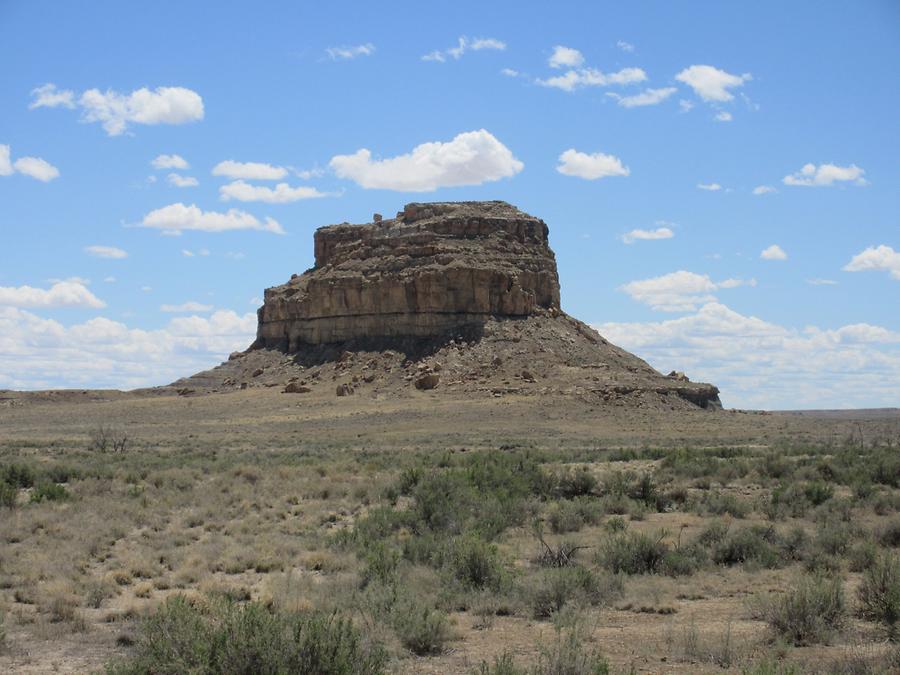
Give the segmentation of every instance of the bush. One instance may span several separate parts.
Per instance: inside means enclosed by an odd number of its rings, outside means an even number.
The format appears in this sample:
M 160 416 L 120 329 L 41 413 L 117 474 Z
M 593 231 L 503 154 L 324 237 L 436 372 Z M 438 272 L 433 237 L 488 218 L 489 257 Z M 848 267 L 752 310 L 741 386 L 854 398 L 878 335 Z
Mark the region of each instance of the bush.
M 900 547 L 900 519 L 894 519 L 882 528 L 879 534 L 879 541 L 884 546 L 894 548 Z
M 782 562 L 780 552 L 775 545 L 776 537 L 774 530 L 762 527 L 750 527 L 735 530 L 728 533 L 714 548 L 712 554 L 713 561 L 718 564 L 729 565 L 752 562 L 768 568 L 778 567 Z
M 654 539 L 642 533 L 627 533 L 609 538 L 603 546 L 599 554 L 599 562 L 612 573 L 637 574 L 649 574 L 661 572 L 666 555 L 670 552 L 669 546 L 663 542 L 664 533 L 659 533 Z
M 30 498 L 30 503 L 40 503 L 44 501 L 64 501 L 69 499 L 70 495 L 64 486 L 49 482 L 42 482 L 37 485 L 32 492 Z
M 33 486 L 36 481 L 35 471 L 30 466 L 22 464 L 11 464 L 0 468 L 0 483 L 4 483 L 15 488 L 29 488 Z
M 818 506 L 831 499 L 834 494 L 834 489 L 832 485 L 819 481 L 807 483 L 804 489 L 804 494 L 807 500 L 814 506 Z
M 610 671 L 609 665 L 605 658 L 597 652 L 586 652 L 583 646 L 584 641 L 576 630 L 571 630 L 564 637 L 561 632 L 557 632 L 557 639 L 550 647 L 542 649 L 537 663 L 531 670 L 532 675 L 607 675 Z
M 825 643 L 829 640 L 832 634 L 843 626 L 847 618 L 847 610 L 844 599 L 843 588 L 840 578 L 816 575 L 803 577 L 795 589 L 781 596 L 768 599 L 762 603 L 761 610 L 762 617 L 778 636 L 798 646 Z
M 0 482 L 0 507 L 13 508 L 16 506 L 18 492 L 17 488 L 4 482 Z
M 893 555 L 887 554 L 876 560 L 872 566 L 865 571 L 862 582 L 858 590 L 858 595 L 862 606 L 861 613 L 865 617 L 883 624 L 892 640 L 898 638 L 898 624 L 900 624 L 900 559 Z
M 424 604 L 411 600 L 398 604 L 394 609 L 393 625 L 399 641 L 408 649 L 416 655 L 436 655 L 443 652 L 446 644 L 450 638 L 450 630 L 447 615 Z
M 582 566 L 547 569 L 538 575 L 537 579 L 529 579 L 529 585 L 526 594 L 534 618 L 539 619 L 549 618 L 571 602 L 580 601 L 590 605 L 598 606 L 608 603 L 622 595 L 624 585 L 620 577 L 609 575 L 596 575 Z
M 496 546 L 472 536 L 459 538 L 453 545 L 447 563 L 454 577 L 469 588 L 479 589 L 490 588 L 498 591 L 507 575 L 499 559 Z
M 602 505 L 599 500 L 583 497 L 572 500 L 564 500 L 554 503 L 550 508 L 547 519 L 551 529 L 555 533 L 559 534 L 579 531 L 586 524 L 594 525 L 598 523 L 603 513 Z
M 746 517 L 749 511 L 748 505 L 733 495 L 719 492 L 708 492 L 697 505 L 699 513 L 720 516 L 726 514 L 738 519 L 742 519 Z
M 579 469 L 574 469 L 567 472 L 560 473 L 557 477 L 556 493 L 560 496 L 568 499 L 592 494 L 597 489 L 597 479 L 587 470 L 586 466 Z
M 211 598 L 208 602 L 193 604 L 181 595 L 171 598 L 152 616 L 141 624 L 135 653 L 125 661 L 110 665 L 107 672 L 119 674 L 178 673 L 220 673 L 226 675 L 245 675 L 283 672 L 330 675 L 374 674 L 383 673 L 386 657 L 380 648 L 367 646 L 351 623 L 334 615 L 277 614 L 258 603 L 238 604 L 223 598 Z

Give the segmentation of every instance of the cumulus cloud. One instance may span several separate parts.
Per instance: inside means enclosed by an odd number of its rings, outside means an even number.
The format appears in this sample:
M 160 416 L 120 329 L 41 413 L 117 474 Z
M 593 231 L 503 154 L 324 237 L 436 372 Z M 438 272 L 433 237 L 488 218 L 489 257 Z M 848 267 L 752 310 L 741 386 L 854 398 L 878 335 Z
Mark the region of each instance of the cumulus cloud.
M 615 156 L 602 153 L 594 153 L 590 154 L 581 152 L 574 149 L 568 149 L 559 156 L 560 163 L 557 167 L 558 172 L 565 175 L 578 177 L 589 180 L 615 176 L 626 176 L 630 175 L 630 169 L 622 164 L 621 160 Z
M 220 187 L 219 190 L 221 199 L 226 201 L 232 199 L 245 202 L 259 201 L 269 203 L 287 203 L 307 199 L 326 197 L 331 195 L 321 192 L 314 187 L 302 186 L 292 187 L 286 183 L 279 183 L 273 188 L 248 184 L 244 181 L 238 180 Z
M 630 96 L 622 96 L 613 92 L 608 92 L 606 95 L 616 100 L 619 106 L 629 108 L 656 105 L 664 101 L 677 91 L 673 86 L 668 88 L 648 89 L 638 94 Z
M 774 187 L 766 185 L 761 185 L 756 187 L 752 190 L 752 194 L 758 196 L 778 192 Z
M 571 92 L 577 89 L 588 87 L 619 85 L 626 85 L 641 82 L 647 79 L 646 72 L 639 68 L 628 67 L 613 73 L 605 73 L 593 68 L 587 68 L 575 70 L 570 70 L 561 75 L 543 79 L 537 79 L 536 83 L 542 86 L 560 89 L 567 92 Z
M 16 172 L 20 173 L 44 182 L 51 181 L 61 174 L 55 166 L 40 158 L 25 156 L 12 161 L 10 145 L 0 145 L 0 176 L 9 176 Z
M 29 109 L 34 109 L 42 107 L 54 108 L 57 107 L 63 107 L 71 109 L 75 107 L 75 95 L 73 91 L 69 90 L 59 90 L 54 83 L 48 83 L 32 90 L 33 101 L 29 104 Z
M 714 120 L 721 122 L 729 122 L 733 120 L 733 117 L 731 113 L 726 111 L 720 111 L 715 115 Z
M 574 68 L 580 66 L 584 63 L 584 58 L 579 50 L 560 45 L 553 47 L 553 52 L 548 60 L 549 66 L 553 68 L 560 68 L 565 67 Z
M 192 187 L 199 185 L 198 181 L 195 177 L 185 176 L 175 173 L 169 173 L 167 176 L 167 181 L 170 185 L 181 188 Z
M 621 50 L 628 53 L 631 53 L 635 51 L 634 45 L 625 41 L 619 40 L 616 46 Z
M 606 338 L 646 359 L 660 371 L 682 370 L 696 380 L 713 382 L 720 387 L 724 404 L 735 407 L 776 409 L 878 407 L 896 403 L 900 378 L 900 334 L 881 327 L 863 323 L 829 329 L 810 327 L 799 331 L 739 313 L 718 302 L 709 302 L 693 314 L 661 322 L 607 323 L 594 325 Z
M 637 241 L 650 240 L 656 240 L 669 239 L 674 237 L 674 233 L 672 229 L 668 227 L 659 227 L 653 230 L 635 229 L 622 235 L 622 241 L 626 244 L 631 244 Z
M 763 250 L 760 254 L 761 259 L 773 261 L 783 261 L 789 259 L 787 254 L 778 244 L 772 244 L 772 245 Z
M 189 168 L 188 162 L 182 157 L 176 154 L 166 155 L 168 154 L 161 154 L 152 160 L 151 164 L 154 169 L 172 169 L 185 170 Z
M 703 304 L 716 301 L 715 292 L 721 289 L 729 289 L 741 286 L 756 286 L 756 280 L 727 279 L 719 282 L 714 281 L 707 275 L 680 270 L 663 276 L 629 282 L 619 288 L 635 300 L 648 305 L 654 310 L 670 312 L 682 312 L 693 311 Z
M 799 172 L 783 177 L 783 184 L 794 186 L 831 186 L 837 183 L 850 182 L 856 185 L 866 185 L 867 182 L 864 177 L 865 171 L 859 167 L 853 164 L 843 167 L 832 164 L 822 164 L 818 166 L 811 163 L 806 163 Z
M 66 388 L 132 388 L 165 384 L 191 373 L 207 369 L 226 359 L 230 352 L 245 348 L 252 342 L 256 328 L 256 313 L 238 314 L 232 311 L 219 310 L 207 317 L 174 317 L 165 327 L 155 330 L 142 330 L 102 317 L 68 327 L 24 310 L 0 307 L 0 388 L 25 389 Z
M 735 75 L 709 65 L 693 65 L 677 73 L 675 79 L 691 87 L 700 98 L 708 102 L 726 102 L 732 100 L 734 96 L 731 90 L 742 86 L 746 82 L 752 79 L 751 74 Z
M 506 49 L 506 44 L 498 39 L 492 38 L 478 38 L 471 40 L 464 36 L 458 38 L 457 46 L 443 50 L 435 50 L 421 57 L 423 61 L 444 62 L 449 58 L 456 60 L 460 59 L 467 51 L 498 50 L 502 51 Z
M 121 93 L 111 90 L 103 92 L 95 88 L 83 92 L 76 102 L 73 91 L 58 91 L 54 85 L 49 84 L 32 91 L 34 98 L 29 108 L 50 107 L 81 107 L 82 121 L 90 123 L 99 121 L 109 136 L 118 136 L 125 132 L 130 124 L 156 125 L 161 124 L 183 124 L 203 119 L 204 109 L 202 98 L 195 91 L 182 87 L 157 87 L 154 91 L 145 87 L 129 93 Z
M 459 134 L 449 142 L 428 142 L 415 147 L 410 153 L 384 159 L 373 159 L 369 149 L 361 149 L 351 155 L 337 155 L 331 159 L 330 166 L 339 177 L 352 180 L 364 188 L 415 192 L 430 191 L 443 187 L 475 185 L 512 176 L 520 172 L 524 166 L 507 147 L 486 130 L 482 129 Z
M 509 68 L 504 68 L 499 72 L 505 76 L 514 78 L 519 76 L 520 74 L 519 72 L 513 69 Z
M 326 49 L 326 53 L 331 60 L 348 60 L 356 58 L 360 56 L 371 56 L 376 50 L 375 46 L 371 43 L 366 43 L 358 45 L 352 46 L 331 47 Z
M 212 305 L 205 304 L 194 301 L 188 301 L 178 305 L 168 304 L 164 304 L 160 306 L 160 310 L 167 313 L 207 313 L 213 309 Z
M 876 247 L 869 247 L 854 256 L 848 264 L 843 267 L 844 271 L 852 272 L 871 271 L 880 271 L 889 272 L 891 279 L 900 280 L 900 252 L 896 251 L 891 247 L 886 245 L 880 245 Z
M 284 234 L 284 230 L 278 222 L 271 218 L 266 218 L 265 222 L 261 222 L 254 216 L 246 212 L 231 208 L 227 212 L 203 211 L 194 204 L 188 206 L 179 202 L 152 211 L 145 215 L 139 226 L 158 229 L 168 234 L 179 234 L 183 231 L 190 230 L 209 232 L 217 232 L 241 230 L 255 230 L 280 234 Z
M 82 280 L 58 280 L 48 289 L 35 288 L 27 285 L 16 287 L 0 287 L 0 307 L 33 308 L 48 308 L 75 307 L 96 309 L 105 307 L 105 303 L 94 295 L 86 286 Z
M 128 253 L 122 249 L 112 246 L 93 245 L 85 247 L 84 250 L 89 254 L 95 257 L 111 259 L 123 259 L 128 257 Z
M 285 167 L 271 165 L 266 163 L 248 162 L 239 162 L 231 160 L 227 160 L 219 163 L 212 169 L 212 175 L 217 176 L 223 176 L 233 179 L 258 180 L 278 180 L 283 178 L 288 175 L 288 171 Z
M 697 188 L 702 190 L 709 191 L 718 191 L 722 189 L 722 186 L 719 184 L 714 182 L 709 184 L 699 183 L 697 184 Z

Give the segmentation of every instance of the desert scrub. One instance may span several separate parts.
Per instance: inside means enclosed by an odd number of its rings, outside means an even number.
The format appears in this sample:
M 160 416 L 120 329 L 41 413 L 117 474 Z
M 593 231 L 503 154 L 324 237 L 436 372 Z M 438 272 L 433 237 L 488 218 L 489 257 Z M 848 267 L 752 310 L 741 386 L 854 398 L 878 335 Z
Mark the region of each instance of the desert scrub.
M 767 622 L 775 635 L 797 646 L 828 643 L 832 636 L 844 626 L 848 615 L 844 597 L 842 582 L 840 578 L 818 574 L 803 576 L 794 589 L 780 596 L 765 598 L 758 603 L 756 615 Z
M 448 617 L 445 613 L 435 609 L 425 603 L 421 603 L 413 599 L 397 602 L 394 608 L 392 622 L 396 635 L 405 648 L 417 655 L 437 655 L 442 653 L 451 637 Z
M 896 556 L 889 553 L 877 558 L 874 562 L 864 573 L 863 579 L 858 591 L 858 595 L 861 605 L 861 613 L 864 617 L 882 624 L 892 640 L 897 640 L 900 621 L 900 559 Z
M 155 614 L 142 622 L 134 652 L 128 659 L 108 665 L 109 674 L 192 673 L 219 673 L 231 675 L 290 672 L 311 675 L 350 675 L 358 673 L 372 675 L 383 673 L 386 657 L 381 648 L 367 644 L 350 621 L 334 615 L 278 614 L 257 603 L 238 604 L 223 598 L 211 598 L 193 603 L 182 596 L 173 596 Z
M 729 531 L 721 540 L 714 545 L 711 557 L 716 564 L 729 565 L 752 563 L 765 568 L 774 568 L 780 566 L 783 562 L 782 552 L 779 546 L 778 536 L 774 529 L 760 526 L 754 526 Z
M 604 573 L 596 574 L 583 567 L 582 566 L 555 568 L 543 570 L 535 576 L 525 580 L 524 593 L 526 602 L 531 609 L 532 616 L 537 619 L 546 619 L 561 611 L 565 606 L 577 602 L 595 606 L 602 606 L 622 596 L 623 584 L 621 577 Z
M 665 533 L 661 532 L 652 537 L 642 533 L 625 533 L 609 537 L 602 545 L 597 556 L 597 562 L 612 573 L 622 573 L 630 575 L 639 574 L 651 574 L 661 572 L 666 555 L 670 552 L 670 548 L 664 541 Z
M 596 525 L 600 520 L 603 514 L 602 501 L 589 497 L 580 497 L 572 500 L 561 500 L 552 504 L 548 510 L 547 521 L 552 532 L 559 534 L 579 531 L 586 525 Z
M 69 499 L 70 495 L 64 486 L 48 481 L 39 483 L 32 492 L 30 498 L 30 503 L 40 503 L 46 501 L 64 501 Z

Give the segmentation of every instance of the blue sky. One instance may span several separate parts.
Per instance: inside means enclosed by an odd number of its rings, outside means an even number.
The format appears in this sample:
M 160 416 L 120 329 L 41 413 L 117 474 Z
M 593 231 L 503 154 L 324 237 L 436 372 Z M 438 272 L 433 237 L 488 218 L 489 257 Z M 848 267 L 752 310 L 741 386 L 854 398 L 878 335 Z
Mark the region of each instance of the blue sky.
M 324 223 L 369 221 L 373 212 L 392 214 L 408 201 L 504 199 L 547 221 L 558 257 L 564 309 L 665 371 L 676 369 L 720 385 L 726 405 L 777 408 L 892 406 L 900 404 L 900 146 L 896 66 L 900 61 L 900 5 L 894 2 L 616 3 L 287 3 L 76 3 L 0 1 L 1 56 L 6 64 L 0 99 L 0 388 L 130 387 L 164 383 L 209 365 L 251 342 L 261 291 L 312 265 L 312 232 Z

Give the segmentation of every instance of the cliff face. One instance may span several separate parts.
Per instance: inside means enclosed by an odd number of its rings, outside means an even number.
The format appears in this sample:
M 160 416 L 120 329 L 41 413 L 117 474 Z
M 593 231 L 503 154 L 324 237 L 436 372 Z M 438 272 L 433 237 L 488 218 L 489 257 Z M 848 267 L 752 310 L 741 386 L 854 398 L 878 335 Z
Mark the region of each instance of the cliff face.
M 544 222 L 503 202 L 462 202 L 454 203 L 409 204 L 395 218 L 362 225 L 336 225 L 320 228 L 315 234 L 315 267 L 285 284 L 265 290 L 264 306 L 259 310 L 257 346 L 294 352 L 306 346 L 385 337 L 433 337 L 482 323 L 493 317 L 525 317 L 544 309 L 559 309 L 559 285 L 554 254 L 548 245 L 548 229 Z

